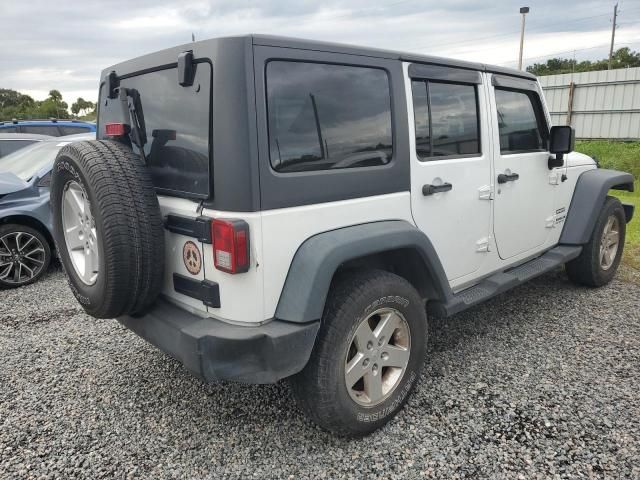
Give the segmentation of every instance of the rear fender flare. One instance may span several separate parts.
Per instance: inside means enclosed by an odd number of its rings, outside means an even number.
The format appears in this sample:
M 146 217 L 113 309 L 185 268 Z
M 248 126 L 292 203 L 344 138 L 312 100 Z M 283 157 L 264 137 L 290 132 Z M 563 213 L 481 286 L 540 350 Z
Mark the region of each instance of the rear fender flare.
M 416 249 L 423 261 L 438 300 L 445 302 L 453 296 L 442 265 L 432 244 L 424 233 L 406 221 L 395 220 L 370 223 L 347 227 L 318 234 L 308 239 L 299 247 L 292 261 L 276 310 L 275 317 L 281 320 L 301 323 L 315 321 L 321 318 L 333 276 L 340 266 L 346 262 L 373 254 L 400 249 Z

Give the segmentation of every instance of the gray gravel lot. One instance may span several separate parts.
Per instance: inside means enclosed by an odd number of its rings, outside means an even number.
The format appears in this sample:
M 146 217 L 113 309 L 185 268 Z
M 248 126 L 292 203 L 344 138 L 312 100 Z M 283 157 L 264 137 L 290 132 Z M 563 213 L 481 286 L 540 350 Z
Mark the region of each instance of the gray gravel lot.
M 449 320 L 432 319 L 429 362 L 419 386 L 402 413 L 383 430 L 359 441 L 336 438 L 308 423 L 296 407 L 286 383 L 267 386 L 231 384 L 207 385 L 194 378 L 179 364 L 114 322 L 89 319 L 74 301 L 61 272 L 55 269 L 40 283 L 20 290 L 0 291 L 0 478 L 135 478 L 391 478 L 428 476 L 442 478 L 484 477 L 499 478 L 640 478 L 640 287 L 617 281 L 605 289 L 593 290 L 572 287 L 560 271 Z

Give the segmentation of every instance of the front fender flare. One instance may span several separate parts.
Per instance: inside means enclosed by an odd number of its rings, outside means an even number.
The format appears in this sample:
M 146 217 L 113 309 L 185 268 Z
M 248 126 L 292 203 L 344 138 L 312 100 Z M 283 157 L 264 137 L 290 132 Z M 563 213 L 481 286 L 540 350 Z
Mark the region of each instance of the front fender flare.
M 306 240 L 299 248 L 293 258 L 275 313 L 275 318 L 292 322 L 310 322 L 321 318 L 332 279 L 337 269 L 347 261 L 382 252 L 400 249 L 414 249 L 420 254 L 439 300 L 446 302 L 453 295 L 442 265 L 432 244 L 424 233 L 406 221 L 394 220 L 370 223 L 347 227 L 318 234 Z
M 560 240 L 560 244 L 577 245 L 584 245 L 589 241 L 602 206 L 610 189 L 624 190 L 634 192 L 634 179 L 632 174 L 613 170 L 601 169 L 594 169 L 583 172 L 578 178 Z

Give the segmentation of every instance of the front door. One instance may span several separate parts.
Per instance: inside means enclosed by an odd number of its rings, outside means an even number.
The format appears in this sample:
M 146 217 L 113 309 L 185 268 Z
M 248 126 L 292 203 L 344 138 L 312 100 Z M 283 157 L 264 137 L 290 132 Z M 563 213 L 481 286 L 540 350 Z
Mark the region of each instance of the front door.
M 412 124 L 411 187 L 412 214 L 417 225 L 429 237 L 437 252 L 449 280 L 463 282 L 464 277 L 478 271 L 486 259 L 490 247 L 491 193 L 491 157 L 487 124 L 488 109 L 480 75 L 459 74 L 460 82 L 456 81 L 456 72 L 446 72 L 447 82 L 438 79 L 445 76 L 435 71 L 434 78 L 413 78 L 407 81 L 407 90 L 411 92 L 412 99 L 409 103 L 409 117 Z
M 494 231 L 499 255 L 504 260 L 520 255 L 534 254 L 544 249 L 554 222 L 554 187 L 550 183 L 548 164 L 549 154 L 547 149 L 548 127 L 541 101 L 535 82 L 510 79 L 502 82 L 494 77 L 493 101 L 494 143 L 500 147 L 495 149 L 494 170 L 495 174 Z

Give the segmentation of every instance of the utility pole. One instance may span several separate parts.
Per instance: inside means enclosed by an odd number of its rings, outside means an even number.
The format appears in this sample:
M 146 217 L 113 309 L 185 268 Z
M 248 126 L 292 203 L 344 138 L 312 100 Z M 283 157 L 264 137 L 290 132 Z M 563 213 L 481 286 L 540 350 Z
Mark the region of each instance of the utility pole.
M 618 8 L 618 4 L 616 3 L 614 7 L 613 21 L 612 30 L 611 43 L 609 55 L 608 68 L 610 70 L 612 66 L 612 60 L 614 45 L 615 34 L 616 28 L 617 14 Z
M 526 13 L 529 13 L 529 7 L 520 7 L 520 13 L 522 14 L 521 29 L 520 45 L 518 65 L 518 69 L 522 71 L 523 42 L 524 43 L 525 20 Z

